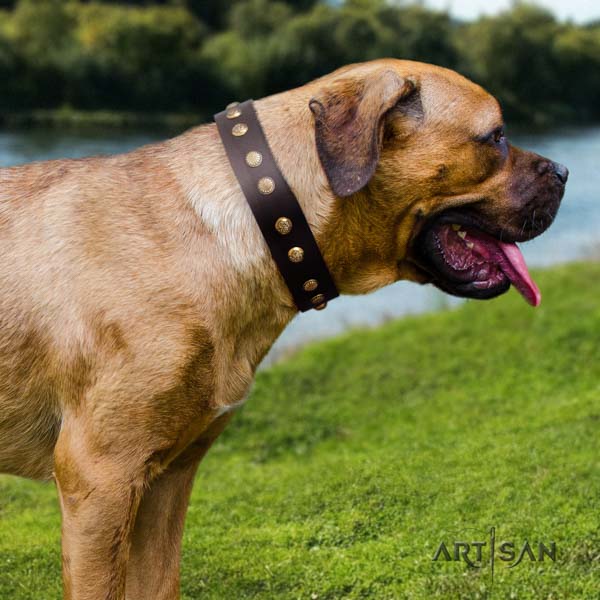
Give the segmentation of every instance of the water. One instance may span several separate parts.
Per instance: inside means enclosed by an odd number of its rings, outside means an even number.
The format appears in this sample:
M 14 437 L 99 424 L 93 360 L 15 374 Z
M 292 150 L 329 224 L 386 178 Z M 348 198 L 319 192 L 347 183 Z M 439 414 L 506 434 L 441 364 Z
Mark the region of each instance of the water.
M 546 266 L 576 259 L 600 251 L 600 126 L 564 130 L 541 134 L 519 134 L 513 137 L 513 142 L 567 165 L 571 172 L 566 195 L 555 223 L 546 234 L 522 247 L 528 263 L 533 266 Z M 400 282 L 367 296 L 338 298 L 325 311 L 300 314 L 289 326 L 273 348 L 268 361 L 309 340 L 333 335 L 350 327 L 375 325 L 385 320 L 406 314 L 433 310 L 456 304 L 458 300 L 445 295 L 430 286 L 420 286 L 406 282 Z M 133 133 L 129 132 L 85 133 L 35 130 L 27 132 L 0 132 L 0 166 L 7 166 L 37 160 L 124 152 L 149 142 L 164 138 L 164 133 Z

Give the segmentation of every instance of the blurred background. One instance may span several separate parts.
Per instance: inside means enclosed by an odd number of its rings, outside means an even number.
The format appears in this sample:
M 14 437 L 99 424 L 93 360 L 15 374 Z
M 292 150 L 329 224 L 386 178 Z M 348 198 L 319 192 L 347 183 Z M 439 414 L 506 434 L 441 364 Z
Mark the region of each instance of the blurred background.
M 600 118 L 600 4 L 589 0 L 547 0 L 539 4 L 493 0 L 432 0 L 420 3 L 387 0 L 192 0 L 108 2 L 67 0 L 0 0 L 0 167 L 49 158 L 120 152 L 179 133 L 186 127 L 204 122 L 230 101 L 257 97 L 294 87 L 348 63 L 388 56 L 419 60 L 453 68 L 482 84 L 500 99 L 513 141 L 566 164 L 572 173 L 560 217 L 549 233 L 523 248 L 530 265 L 544 266 L 594 255 L 600 230 L 600 128 L 596 125 Z M 451 306 L 453 301 L 430 287 L 400 283 L 364 298 L 342 298 L 332 303 L 326 312 L 301 315 L 286 331 L 270 355 L 271 360 L 308 339 L 330 335 L 353 325 L 371 325 L 399 315 Z
M 600 11 L 596 2 L 547 0 L 539 5 L 516 3 L 511 5 L 505 0 L 433 0 L 421 3 L 386 0 L 184 0 L 107 2 L 67 0 L 0 0 L 0 109 L 5 123 L 25 118 L 24 113 L 44 109 L 82 111 L 111 111 L 187 113 L 209 117 L 230 97 L 258 97 L 299 85 L 347 63 L 387 56 L 404 57 L 449 66 L 478 81 L 501 99 L 508 118 L 543 125 L 564 120 L 587 121 L 600 116 Z M 576 20 L 558 21 L 552 10 Z

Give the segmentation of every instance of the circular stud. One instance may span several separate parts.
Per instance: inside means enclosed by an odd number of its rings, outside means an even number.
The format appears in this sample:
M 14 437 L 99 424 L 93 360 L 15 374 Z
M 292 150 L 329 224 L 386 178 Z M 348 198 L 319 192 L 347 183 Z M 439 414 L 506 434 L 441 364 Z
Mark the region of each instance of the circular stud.
M 292 247 L 288 252 L 288 257 L 291 262 L 296 263 L 302 262 L 302 261 L 304 257 L 304 251 L 302 248 L 298 247 Z
M 275 183 L 273 179 L 269 177 L 262 177 L 258 182 L 258 189 L 261 194 L 266 195 L 270 194 L 274 191 L 275 187 Z
M 228 109 L 226 113 L 226 117 L 229 119 L 234 119 L 240 116 L 241 116 L 242 113 L 240 109 L 236 107 L 231 107 L 233 108 Z
M 251 151 L 246 154 L 245 161 L 248 166 L 254 168 L 260 166 L 262 162 L 263 158 L 261 153 L 257 151 Z
M 325 300 L 325 296 L 322 294 L 317 294 L 311 298 L 311 303 L 316 306 L 323 304 Z
M 286 235 L 290 233 L 292 229 L 292 222 L 289 218 L 285 217 L 279 217 L 275 223 L 275 228 L 278 233 L 282 235 Z
M 244 123 L 238 123 L 233 126 L 232 130 L 232 134 L 237 137 L 238 137 L 242 136 L 246 134 L 248 130 L 248 125 Z
M 239 102 L 235 101 L 227 105 L 226 108 L 228 110 L 234 108 L 240 104 Z
M 322 310 L 327 307 L 327 302 L 324 302 L 316 306 L 314 306 L 315 311 L 316 310 Z
M 317 289 L 318 285 L 318 281 L 315 279 L 310 279 L 306 281 L 305 281 L 303 285 L 303 289 L 307 292 L 311 292 Z

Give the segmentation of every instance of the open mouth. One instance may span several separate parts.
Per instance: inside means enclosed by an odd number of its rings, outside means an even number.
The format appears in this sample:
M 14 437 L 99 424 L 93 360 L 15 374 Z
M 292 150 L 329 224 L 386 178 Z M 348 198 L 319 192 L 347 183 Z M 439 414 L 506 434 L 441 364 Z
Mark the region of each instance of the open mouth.
M 501 240 L 491 234 L 484 231 L 480 224 L 458 212 L 444 214 L 436 219 L 424 229 L 417 239 L 417 259 L 420 267 L 427 271 L 433 279 L 433 283 L 446 292 L 454 295 L 479 299 L 487 299 L 495 297 L 507 291 L 512 284 L 528 303 L 537 307 L 541 301 L 541 293 L 529 273 L 523 256 L 517 244 Z

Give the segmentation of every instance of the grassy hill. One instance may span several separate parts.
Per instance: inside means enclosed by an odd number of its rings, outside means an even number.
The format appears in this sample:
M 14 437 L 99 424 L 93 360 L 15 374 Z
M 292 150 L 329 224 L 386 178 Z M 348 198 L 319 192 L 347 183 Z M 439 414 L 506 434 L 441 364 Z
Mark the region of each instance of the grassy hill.
M 185 599 L 302 598 L 321 600 L 339 598 L 591 599 L 600 598 L 600 263 L 563 266 L 537 274 L 544 296 L 541 308 L 532 310 L 513 292 L 491 303 L 469 302 L 458 310 L 403 319 L 373 331 L 359 331 L 309 347 L 286 362 L 260 373 L 248 403 L 208 455 L 197 478 L 186 529 L 182 581 Z M 60 597 L 59 516 L 54 487 L 3 476 L 0 480 L 0 598 L 40 600 Z M 497 560 L 493 586 L 489 567 L 471 569 L 463 562 L 431 561 L 440 543 L 484 540 L 494 525 L 498 540 L 513 540 L 518 551 L 524 541 L 556 543 L 556 561 L 524 561 L 512 569 Z

